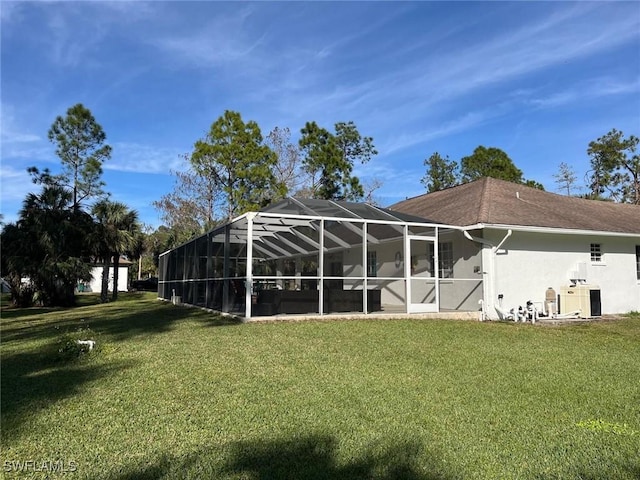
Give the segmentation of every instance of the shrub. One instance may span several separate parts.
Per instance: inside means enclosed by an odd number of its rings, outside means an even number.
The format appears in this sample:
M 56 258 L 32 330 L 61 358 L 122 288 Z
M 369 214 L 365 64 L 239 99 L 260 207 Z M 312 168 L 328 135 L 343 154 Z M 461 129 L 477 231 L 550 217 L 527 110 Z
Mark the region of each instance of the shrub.
M 65 333 L 57 340 L 57 350 L 58 358 L 62 360 L 75 360 L 84 358 L 90 355 L 94 355 L 101 350 L 101 343 L 98 339 L 98 335 L 87 327 L 80 327 L 74 331 Z M 78 341 L 91 340 L 95 342 L 92 349 L 89 345 L 78 343 Z

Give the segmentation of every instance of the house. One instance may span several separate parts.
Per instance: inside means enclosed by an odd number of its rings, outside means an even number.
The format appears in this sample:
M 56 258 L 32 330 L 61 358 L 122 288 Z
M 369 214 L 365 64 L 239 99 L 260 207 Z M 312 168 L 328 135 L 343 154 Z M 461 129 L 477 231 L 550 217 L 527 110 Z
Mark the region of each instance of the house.
M 444 190 L 411 198 L 389 207 L 390 211 L 428 218 L 432 221 L 460 227 L 465 237 L 481 247 L 481 255 L 475 268 L 482 276 L 484 310 L 487 318 L 497 318 L 512 307 L 525 306 L 529 300 L 540 310 L 554 309 L 563 313 L 578 311 L 584 316 L 640 311 L 640 206 L 590 200 L 564 196 L 492 178 L 483 178 L 472 182 Z M 440 242 L 452 251 L 453 272 L 465 257 L 466 245 L 460 242 L 458 232 L 441 235 Z
M 499 318 L 513 308 L 529 306 L 540 312 L 591 316 L 640 310 L 640 207 L 566 197 L 486 177 L 464 185 L 402 201 L 387 209 L 360 203 L 288 198 L 257 212 L 248 212 L 160 256 L 158 290 L 159 298 L 239 315 L 247 319 L 288 315 L 366 314 L 401 315 L 420 313 L 473 318 Z
M 474 266 L 480 263 L 481 246 L 465 237 L 462 229 L 398 212 L 393 212 L 367 204 L 321 200 L 288 198 L 257 212 L 248 212 L 160 256 L 158 293 L 160 298 L 231 313 L 247 318 L 305 314 L 317 315 L 355 313 L 369 314 L 373 313 L 396 314 L 438 312 L 445 309 L 463 313 L 471 312 L 476 319 L 482 292 L 482 276 L 474 272 Z M 452 250 L 440 252 L 438 237 L 444 233 L 456 239 L 464 256 L 455 263 L 456 278 L 451 278 L 453 263 Z
M 88 283 L 80 287 L 84 292 L 101 292 L 103 264 L 97 263 L 92 266 L 91 272 L 92 280 Z M 118 271 L 118 291 L 128 291 L 129 280 L 128 279 L 128 267 L 134 263 L 122 257 L 120 257 Z M 109 276 L 108 291 L 113 291 L 114 273 L 114 267 L 112 262 L 109 268 Z

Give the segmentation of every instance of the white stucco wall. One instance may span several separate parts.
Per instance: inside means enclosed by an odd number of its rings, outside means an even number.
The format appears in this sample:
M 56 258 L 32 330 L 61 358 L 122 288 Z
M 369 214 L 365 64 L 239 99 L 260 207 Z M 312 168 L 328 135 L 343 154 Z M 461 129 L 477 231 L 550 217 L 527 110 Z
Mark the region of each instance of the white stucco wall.
M 481 309 L 477 301 L 483 298 L 482 273 L 482 260 L 479 245 L 465 238 L 460 231 L 443 232 L 439 239 L 440 243 L 451 242 L 454 262 L 453 279 L 443 278 L 440 283 L 440 310 L 446 310 L 475 311 Z
M 450 231 L 441 233 L 440 242 L 452 242 L 454 260 L 453 279 L 442 279 L 440 283 L 440 309 L 445 310 L 477 311 L 480 307 L 478 301 L 483 296 L 482 277 L 482 259 L 479 245 L 465 238 L 460 231 Z M 376 252 L 377 264 L 377 276 L 369 278 L 368 287 L 382 290 L 381 299 L 382 305 L 405 306 L 404 257 L 404 241 L 400 239 L 377 244 L 369 243 L 369 249 Z M 362 275 L 362 247 L 353 247 L 344 251 L 342 256 L 344 276 L 354 275 Z M 424 291 L 424 285 L 414 285 L 414 292 L 412 296 L 414 300 L 422 296 L 427 303 L 435 301 L 433 290 L 429 293 Z M 362 289 L 362 280 L 344 281 L 344 289 Z M 396 254 L 399 254 L 400 262 L 396 265 Z
M 586 276 L 586 283 L 598 286 L 601 291 L 602 314 L 623 313 L 640 309 L 640 283 L 637 279 L 636 268 L 635 246 L 640 244 L 640 239 L 609 236 L 560 234 L 514 231 L 497 254 L 493 254 L 489 247 L 483 248 L 483 269 L 486 273 L 487 311 L 490 318 L 498 318 L 494 306 L 500 293 L 504 295 L 503 306 L 507 309 L 525 304 L 528 300 L 543 303 L 548 286 L 560 293 L 562 287 L 567 287 L 582 263 Z M 505 236 L 507 231 L 484 229 L 484 237 L 497 245 Z M 590 243 L 600 243 L 604 260 L 600 264 L 591 262 Z
M 101 286 L 103 266 L 97 266 L 92 268 L 92 280 L 89 284 L 89 288 L 85 291 L 96 292 L 101 292 Z M 118 291 L 128 291 L 128 266 L 119 266 L 118 285 Z M 114 268 L 112 265 L 109 270 L 109 283 L 108 290 L 113 292 Z

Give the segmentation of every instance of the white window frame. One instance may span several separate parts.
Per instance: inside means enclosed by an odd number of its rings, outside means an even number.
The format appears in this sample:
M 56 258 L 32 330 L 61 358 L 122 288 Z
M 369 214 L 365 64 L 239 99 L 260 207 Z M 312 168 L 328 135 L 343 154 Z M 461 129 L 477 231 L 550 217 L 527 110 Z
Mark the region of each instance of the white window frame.
M 604 255 L 602 251 L 602 243 L 590 243 L 590 259 L 592 264 L 597 265 L 604 265 L 605 261 L 604 259 Z

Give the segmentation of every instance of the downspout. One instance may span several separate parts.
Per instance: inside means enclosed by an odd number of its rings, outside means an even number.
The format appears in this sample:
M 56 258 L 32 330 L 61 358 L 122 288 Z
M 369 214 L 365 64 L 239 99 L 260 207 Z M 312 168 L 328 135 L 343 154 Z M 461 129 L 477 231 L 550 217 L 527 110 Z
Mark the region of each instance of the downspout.
M 500 248 L 512 234 L 512 230 L 510 229 L 508 229 L 507 233 L 500 243 L 495 247 L 494 254 L 497 253 L 497 252 Z
M 489 303 L 494 306 L 493 296 L 496 292 L 496 286 L 495 263 L 494 258 L 498 251 L 512 234 L 512 230 L 509 228 L 506 234 L 497 246 L 488 240 L 470 235 L 467 230 L 463 230 L 463 235 L 468 239 L 474 242 L 480 243 L 491 247 L 491 254 L 489 258 L 489 276 L 491 279 L 491 285 L 488 285 L 486 281 L 483 280 L 483 291 L 482 312 L 482 320 L 486 320 L 486 310 L 488 302 Z M 491 296 L 491 302 L 487 301 Z M 489 286 L 493 288 L 488 289 Z M 486 290 L 492 290 L 489 292 Z

